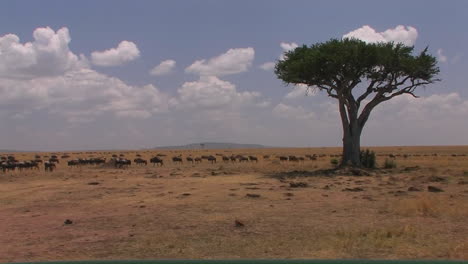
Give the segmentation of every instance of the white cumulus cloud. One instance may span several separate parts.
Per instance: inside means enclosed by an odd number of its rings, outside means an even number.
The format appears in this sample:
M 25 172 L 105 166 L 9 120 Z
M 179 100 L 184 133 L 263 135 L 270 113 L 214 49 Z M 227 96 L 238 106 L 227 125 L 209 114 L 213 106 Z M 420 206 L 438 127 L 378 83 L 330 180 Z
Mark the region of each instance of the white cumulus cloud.
M 287 94 L 286 94 L 285 98 L 289 99 L 293 99 L 297 98 L 304 97 L 311 94 L 311 89 L 305 84 L 297 84 L 299 85 L 294 85 L 294 88 Z
M 146 118 L 155 113 L 167 111 L 168 107 L 168 96 L 162 93 L 153 85 L 139 86 L 131 86 L 116 78 L 105 75 L 89 69 L 81 69 L 70 71 L 63 75 L 59 76 L 37 78 L 29 80 L 7 79 L 0 79 L 0 93 L 4 95 L 0 99 L 0 112 L 5 113 L 10 116 L 44 110 L 49 113 L 64 117 L 69 121 L 91 121 L 96 117 L 105 113 L 113 114 L 118 117 L 135 117 Z
M 195 61 L 192 65 L 189 66 L 184 70 L 188 73 L 193 73 L 206 76 L 219 76 L 230 75 L 239 73 L 247 71 L 251 65 L 254 58 L 255 52 L 253 48 L 249 47 L 247 48 L 243 48 L 229 49 L 227 52 L 215 57 L 208 60 L 204 59 Z
M 70 70 L 79 68 L 86 67 L 86 61 L 84 56 L 79 57 L 70 51 L 68 45 L 71 40 L 69 30 L 65 27 L 58 30 L 56 32 L 49 27 L 35 29 L 33 33 L 33 41 L 22 44 L 18 36 L 13 34 L 8 34 L 0 37 L 0 77 L 13 78 L 31 78 L 43 76 L 54 76 L 62 74 Z
M 160 64 L 156 66 L 150 71 L 150 75 L 156 76 L 165 75 L 171 73 L 174 68 L 176 65 L 176 61 L 172 60 L 165 60 L 160 63 Z
M 282 47 L 282 52 L 280 56 L 279 55 L 279 60 L 284 60 L 284 53 L 293 50 L 298 47 L 298 44 L 294 42 L 289 42 L 291 43 L 285 42 L 281 42 L 280 45 L 281 49 Z M 274 69 L 276 63 L 274 62 L 266 62 L 258 67 L 266 71 L 270 71 L 270 70 Z
M 448 61 L 448 58 L 443 54 L 443 50 L 442 49 L 438 49 L 437 52 L 437 56 L 439 61 L 444 63 Z
M 293 50 L 298 47 L 298 44 L 294 42 L 289 43 L 285 42 L 281 42 L 280 45 L 283 51 L 279 58 L 280 60 L 284 60 L 284 53 L 288 52 L 289 51 Z
M 262 64 L 258 67 L 261 69 L 266 70 L 264 71 L 269 71 L 275 68 L 275 63 L 273 62 L 267 62 Z
M 274 115 L 283 118 L 289 119 L 308 120 L 314 119 L 317 116 L 312 112 L 310 112 L 305 109 L 301 106 L 291 106 L 286 104 L 280 103 L 274 107 L 272 111 Z
M 414 45 L 416 40 L 418 36 L 418 32 L 416 28 L 409 26 L 406 27 L 402 25 L 399 25 L 392 29 L 388 29 L 382 32 L 378 32 L 374 29 L 368 25 L 364 25 L 364 26 L 348 33 L 343 36 L 343 38 L 355 38 L 369 43 L 382 42 L 392 42 L 402 43 L 408 46 Z
M 199 80 L 191 82 L 185 82 L 178 91 L 180 103 L 185 106 L 198 107 L 196 106 L 207 107 L 217 107 L 240 104 L 248 102 L 251 102 L 261 94 L 257 92 L 241 92 L 237 91 L 236 86 L 230 82 L 222 80 L 214 76 L 201 76 Z
M 293 50 L 298 47 L 298 44 L 294 42 L 289 43 L 285 42 L 281 42 L 280 45 L 280 46 L 283 50 L 285 52 Z
M 91 53 L 91 60 L 93 64 L 100 66 L 115 66 L 122 65 L 128 62 L 136 59 L 140 56 L 140 52 L 136 44 L 130 41 L 121 41 L 117 47 L 113 48 L 103 51 L 96 51 Z

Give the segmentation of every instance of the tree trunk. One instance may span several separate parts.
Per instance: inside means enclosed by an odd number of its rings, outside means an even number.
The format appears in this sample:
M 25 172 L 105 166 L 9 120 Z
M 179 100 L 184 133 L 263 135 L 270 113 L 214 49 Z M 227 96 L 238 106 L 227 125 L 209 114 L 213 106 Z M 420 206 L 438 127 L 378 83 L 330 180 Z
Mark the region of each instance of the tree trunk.
M 339 108 L 342 121 L 343 133 L 343 147 L 342 160 L 340 166 L 350 166 L 348 165 L 359 167 L 361 166 L 360 155 L 360 138 L 363 126 L 363 124 L 361 125 L 358 119 L 358 108 L 354 105 L 346 107 L 344 99 L 339 99 Z
M 352 122 L 347 128 L 344 128 L 343 139 L 343 149 L 341 166 L 350 166 L 348 165 L 359 167 L 361 166 L 360 153 L 360 138 L 362 129 L 356 122 Z

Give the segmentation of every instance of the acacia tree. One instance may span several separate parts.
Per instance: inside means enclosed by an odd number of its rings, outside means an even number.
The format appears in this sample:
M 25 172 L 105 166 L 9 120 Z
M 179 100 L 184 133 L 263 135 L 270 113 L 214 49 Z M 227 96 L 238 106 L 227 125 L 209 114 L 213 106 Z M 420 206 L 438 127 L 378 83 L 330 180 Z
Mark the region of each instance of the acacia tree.
M 360 155 L 360 139 L 363 128 L 369 118 L 371 111 L 379 104 L 400 95 L 408 94 L 417 98 L 414 93 L 417 88 L 439 81 L 434 77 L 439 73 L 436 58 L 427 53 L 427 48 L 417 55 L 413 55 L 414 46 L 406 46 L 400 43 L 367 43 L 357 39 L 333 39 L 326 42 L 314 44 L 309 47 L 305 45 L 285 53 L 284 59 L 277 62 L 275 69 L 276 76 L 287 84 L 304 84 L 311 88 L 326 92 L 328 96 L 337 99 L 343 130 L 343 153 L 341 166 L 351 165 L 356 166 L 361 166 Z

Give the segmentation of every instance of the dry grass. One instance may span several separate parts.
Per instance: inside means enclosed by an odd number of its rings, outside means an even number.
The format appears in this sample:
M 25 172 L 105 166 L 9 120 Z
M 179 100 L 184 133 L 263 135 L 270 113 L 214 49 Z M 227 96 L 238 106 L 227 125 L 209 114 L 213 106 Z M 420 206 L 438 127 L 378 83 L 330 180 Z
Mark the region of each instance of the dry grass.
M 457 156 L 468 153 L 468 147 L 388 147 L 372 149 L 379 155 L 377 162 L 381 165 L 389 153 L 396 155 L 397 169 L 371 171 L 369 176 L 319 175 L 308 172 L 331 168 L 329 155 L 314 161 L 296 162 L 281 162 L 273 157 L 279 155 L 338 154 L 339 148 L 157 151 L 168 155 L 166 160 L 174 155 L 195 156 L 218 153 L 228 155 L 234 154 L 255 155 L 261 158 L 258 163 L 176 164 L 169 162 L 162 168 L 133 166 L 127 169 L 118 169 L 108 166 L 86 167 L 69 169 L 62 161 L 55 172 L 34 171 L 12 172 L 0 175 L 0 262 L 19 261 L 106 259 L 211 258 L 329 258 L 428 259 L 468 259 L 468 227 L 465 220 L 468 215 L 468 184 L 458 184 L 468 179 L 468 156 Z M 106 156 L 122 153 L 132 160 L 138 152 L 146 159 L 155 155 L 155 151 L 121 151 L 117 152 L 74 153 L 71 157 Z M 308 188 L 291 188 L 289 182 L 305 182 Z M 429 185 L 442 188 L 445 192 L 437 193 L 426 192 Z M 17 159 L 30 159 L 34 153 L 17 153 Z M 234 220 L 242 221 L 244 227 L 235 227 Z M 71 219 L 74 224 L 64 225 L 64 219 Z M 407 191 L 409 187 L 419 188 L 420 192 Z M 257 194 L 259 198 L 251 198 L 246 194 Z M 263 159 L 263 155 L 270 155 L 271 159 Z M 405 159 L 403 154 L 413 154 Z

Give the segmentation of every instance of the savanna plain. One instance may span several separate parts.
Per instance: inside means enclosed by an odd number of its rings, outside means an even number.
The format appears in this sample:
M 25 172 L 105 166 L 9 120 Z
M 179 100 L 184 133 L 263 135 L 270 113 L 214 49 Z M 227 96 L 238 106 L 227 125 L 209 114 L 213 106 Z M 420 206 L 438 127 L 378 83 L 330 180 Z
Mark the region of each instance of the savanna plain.
M 291 148 L 257 149 L 106 151 L 56 153 L 60 160 L 55 170 L 46 172 L 42 163 L 38 169 L 7 170 L 0 173 L 0 262 L 108 259 L 167 259 L 304 258 L 441 259 L 468 259 L 468 146 L 432 147 L 370 147 L 377 155 L 377 169 L 362 170 L 352 169 L 331 170 L 334 166 L 331 162 L 342 148 Z M 67 166 L 70 159 L 100 157 L 106 158 L 106 164 Z M 31 160 L 38 154 L 43 158 L 54 153 L 4 153 L 0 156 L 14 155 L 17 160 Z M 132 161 L 131 166 L 116 167 L 109 162 L 112 155 L 124 157 Z M 222 161 L 222 156 L 238 155 L 255 156 L 259 161 Z M 200 163 L 187 162 L 186 157 L 199 157 L 210 154 L 217 158 L 216 164 L 205 159 Z M 164 166 L 153 166 L 148 160 L 158 154 L 164 161 Z M 305 157 L 296 161 L 280 161 L 279 156 Z M 139 154 L 149 165 L 136 165 L 133 161 Z M 183 162 L 172 162 L 172 157 L 180 155 Z M 383 168 L 386 160 L 397 167 Z M 305 158 L 316 154 L 316 159 Z

